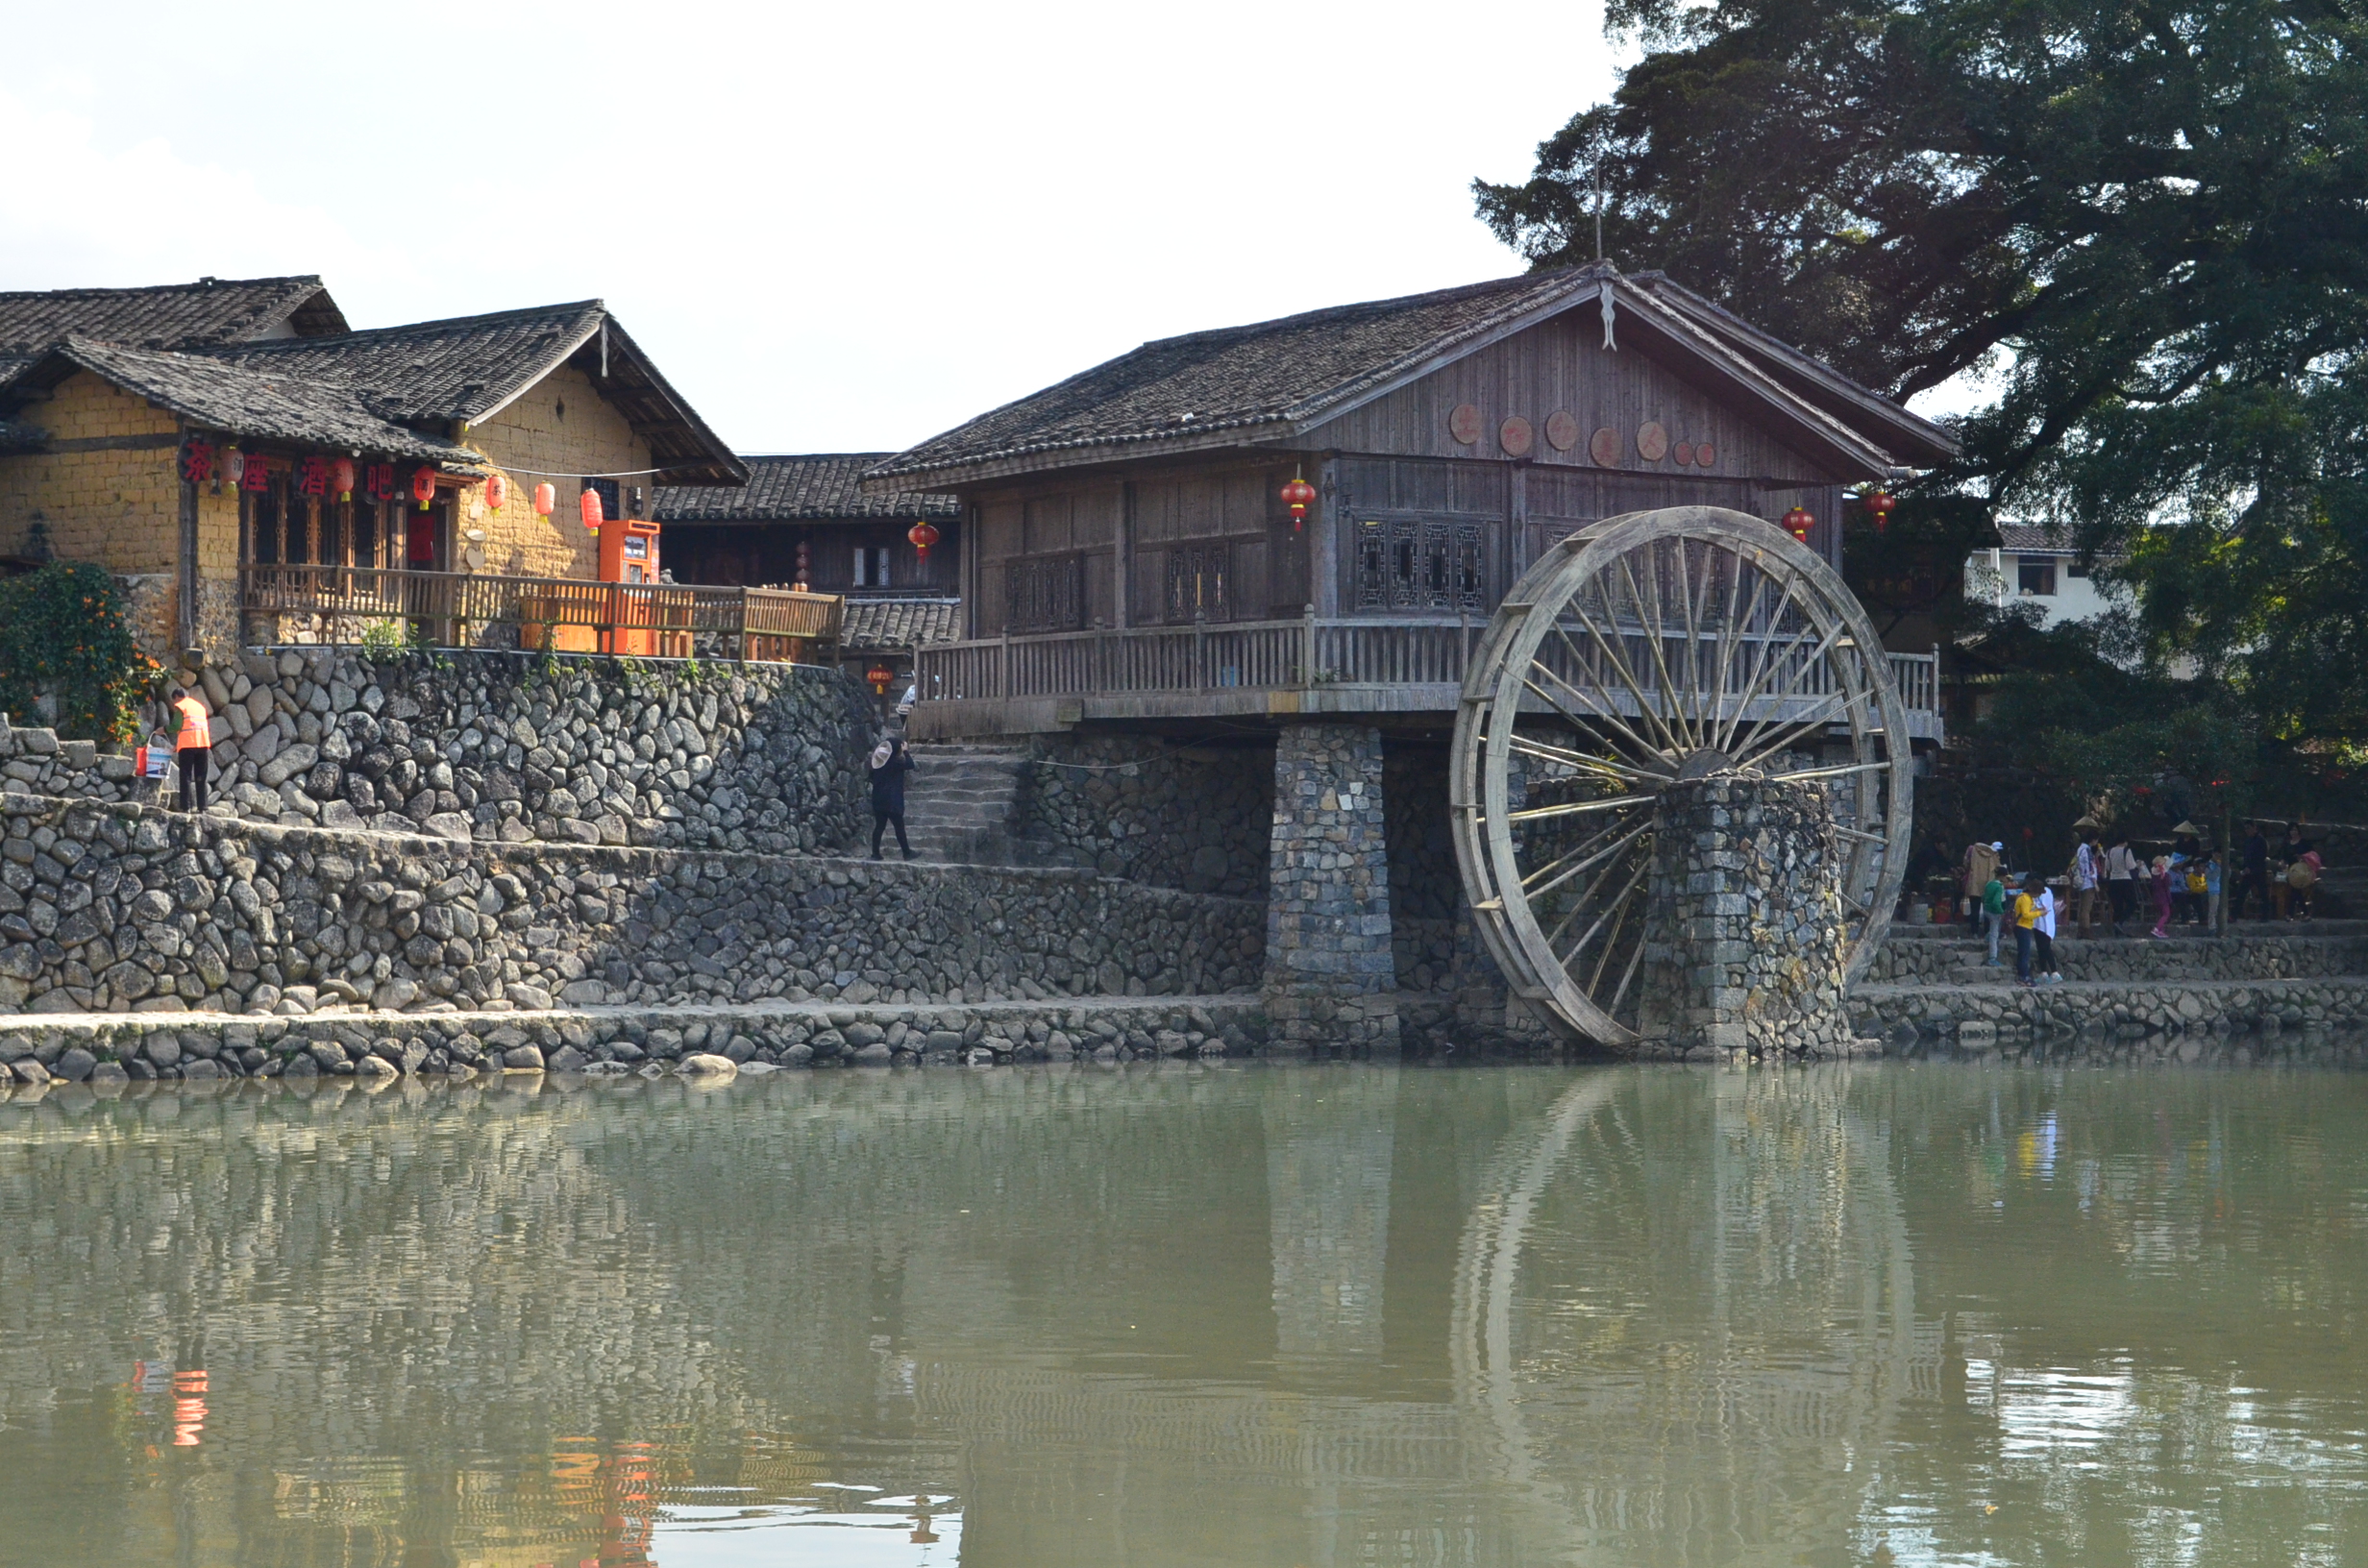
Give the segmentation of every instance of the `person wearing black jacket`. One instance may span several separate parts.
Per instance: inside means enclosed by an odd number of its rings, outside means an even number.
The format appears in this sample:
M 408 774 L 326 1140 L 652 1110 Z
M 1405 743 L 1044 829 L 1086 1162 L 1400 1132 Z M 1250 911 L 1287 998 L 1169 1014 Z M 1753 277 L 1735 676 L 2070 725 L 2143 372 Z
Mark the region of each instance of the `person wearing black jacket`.
M 2257 897 L 2260 911 L 2256 919 L 2265 921 L 2271 918 L 2272 908 L 2268 880 L 2268 845 L 2257 823 L 2252 825 L 2242 845 L 2242 871 L 2236 881 L 2234 894 L 2230 902 L 2229 920 L 2232 923 L 2241 918 L 2249 897 Z
M 875 828 L 870 858 L 880 860 L 883 831 L 893 822 L 900 848 L 907 862 L 915 858 L 907 838 L 904 818 L 905 776 L 916 767 L 900 738 L 883 739 L 868 757 Z

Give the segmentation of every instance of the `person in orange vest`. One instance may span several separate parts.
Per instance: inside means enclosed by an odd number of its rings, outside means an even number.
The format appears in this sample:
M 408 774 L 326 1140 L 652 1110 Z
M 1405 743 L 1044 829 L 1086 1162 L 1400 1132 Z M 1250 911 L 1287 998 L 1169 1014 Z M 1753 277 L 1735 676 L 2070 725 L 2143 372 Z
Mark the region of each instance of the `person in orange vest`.
M 179 799 L 184 812 L 202 812 L 207 808 L 210 751 L 210 727 L 208 710 L 193 691 L 185 690 L 173 703 L 184 719 L 175 744 L 179 773 Z

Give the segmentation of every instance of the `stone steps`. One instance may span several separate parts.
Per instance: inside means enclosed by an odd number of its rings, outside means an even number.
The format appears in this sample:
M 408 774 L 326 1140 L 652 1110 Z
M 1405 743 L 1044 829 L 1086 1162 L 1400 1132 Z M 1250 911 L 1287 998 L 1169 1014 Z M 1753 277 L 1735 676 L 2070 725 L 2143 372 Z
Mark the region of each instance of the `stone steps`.
M 37 1094 L 57 1084 L 275 1077 L 391 1082 L 399 1076 L 446 1072 L 696 1072 L 711 1064 L 682 1065 L 692 1056 L 712 1055 L 757 1067 L 966 1064 L 1080 1060 L 1099 1062 L 1256 1053 L 1267 1034 L 1256 995 L 1229 994 L 1160 997 L 1092 996 L 1041 1002 L 922 1003 L 906 1005 L 751 1004 L 396 1015 L 375 1014 L 260 1018 L 200 1014 L 0 1016 L 0 1096 Z
M 947 863 L 1024 866 L 1078 864 L 1076 860 L 1021 837 L 1016 830 L 1030 756 L 1024 747 L 931 745 L 909 747 L 917 769 L 906 779 L 906 830 L 917 858 Z M 893 852 L 893 837 L 883 843 L 883 852 Z

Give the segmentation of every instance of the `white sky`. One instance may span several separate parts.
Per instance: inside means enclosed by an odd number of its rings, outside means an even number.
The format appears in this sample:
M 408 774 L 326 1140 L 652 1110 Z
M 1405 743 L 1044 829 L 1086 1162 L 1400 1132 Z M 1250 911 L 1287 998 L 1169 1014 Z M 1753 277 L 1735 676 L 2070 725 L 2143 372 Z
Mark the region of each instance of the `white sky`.
M 899 449 L 1152 337 L 1511 274 L 1518 265 L 1471 215 L 1468 180 L 1523 178 L 1537 143 L 1614 83 L 1599 0 L 1527 8 L 1217 0 L 1196 5 L 730 5 L 704 0 L 413 7 L 234 3 L 8 7 L 0 124 L 12 128 L 0 199 L 0 288 L 41 288 L 318 271 L 357 327 L 600 296 L 725 438 L 743 452 Z

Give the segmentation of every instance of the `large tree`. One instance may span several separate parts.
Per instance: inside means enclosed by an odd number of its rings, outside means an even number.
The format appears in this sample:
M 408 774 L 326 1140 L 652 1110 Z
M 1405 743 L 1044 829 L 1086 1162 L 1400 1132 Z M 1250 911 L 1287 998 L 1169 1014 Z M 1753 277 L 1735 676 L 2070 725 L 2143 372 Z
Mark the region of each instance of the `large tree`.
M 1520 185 L 1475 184 L 1481 217 L 1541 266 L 1593 257 L 1599 195 L 1604 251 L 1627 266 L 1657 266 L 1902 399 L 1963 377 L 1978 388 L 1961 462 L 1928 484 L 2014 515 L 2060 523 L 2094 556 L 2126 555 L 2154 650 L 2188 652 L 2249 695 L 2288 739 L 2356 743 L 2368 734 L 2368 0 L 1612 0 L 1611 22 L 1646 44 L 1611 102 L 1582 112 L 1541 146 L 1536 173 Z

